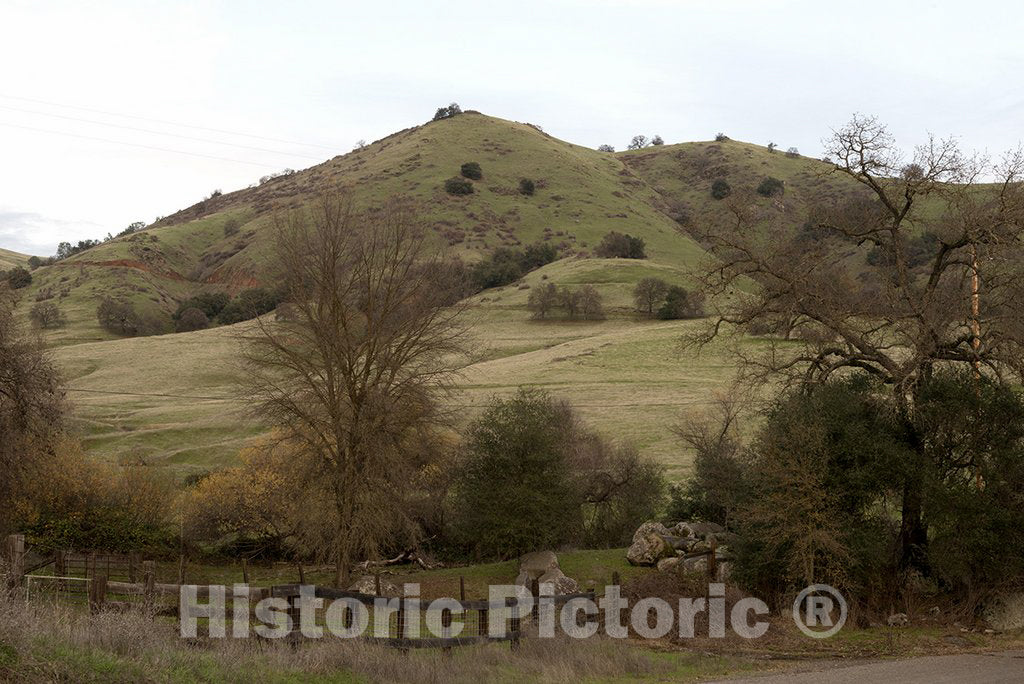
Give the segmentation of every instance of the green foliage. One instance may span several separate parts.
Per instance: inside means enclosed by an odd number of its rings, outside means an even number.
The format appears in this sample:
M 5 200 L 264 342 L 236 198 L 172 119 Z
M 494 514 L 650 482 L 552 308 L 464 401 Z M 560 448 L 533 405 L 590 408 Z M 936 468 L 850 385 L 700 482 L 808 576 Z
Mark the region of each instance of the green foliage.
M 43 259 L 37 256 L 33 255 L 28 258 L 27 262 L 30 269 L 34 270 L 38 268 L 43 265 Z
M 731 194 L 731 187 L 727 181 L 723 179 L 716 179 L 711 186 L 711 195 L 713 199 L 720 200 L 726 198 Z
M 664 141 L 661 136 L 656 134 L 651 140 L 650 143 L 653 146 L 660 146 L 664 144 Z
M 162 526 L 139 520 L 132 510 L 116 507 L 98 507 L 85 511 L 75 511 L 68 514 L 46 516 L 25 527 L 23 531 L 27 541 L 33 548 L 41 550 L 67 549 L 78 550 L 91 550 L 116 553 L 144 552 L 157 553 L 169 551 L 174 545 L 173 536 Z
M 597 256 L 604 258 L 619 258 L 642 259 L 646 258 L 645 249 L 645 242 L 642 238 L 620 233 L 616 231 L 611 231 L 605 235 L 594 251 Z
M 703 317 L 703 299 L 699 292 L 687 292 L 684 288 L 677 286 L 672 286 L 667 289 L 664 301 L 657 313 L 658 318 L 664 320 L 673 320 Z
M 785 188 L 784 182 L 774 177 L 765 177 L 757 187 L 757 193 L 765 197 L 781 196 L 784 192 Z
M 446 107 L 441 107 L 437 109 L 432 120 L 435 121 L 453 117 L 462 113 L 461 107 L 456 103 L 452 102 Z
M 219 292 L 214 293 L 201 293 L 182 302 L 173 316 L 174 320 L 178 320 L 185 311 L 189 309 L 199 309 L 208 319 L 212 320 L 219 316 L 230 301 L 230 297 L 227 293 Z
M 455 486 L 456 528 L 459 536 L 478 556 L 509 558 L 531 551 L 559 545 L 581 526 L 580 507 L 582 502 L 572 486 L 572 475 L 568 458 L 570 427 L 573 421 L 570 408 L 539 390 L 521 389 L 513 398 L 493 401 L 481 418 L 474 422 L 468 432 L 466 453 L 460 462 Z
M 461 167 L 460 172 L 463 177 L 474 180 L 480 180 L 482 177 L 482 169 L 479 163 L 475 162 L 465 162 Z
M 206 314 L 202 310 L 193 307 L 184 310 L 176 321 L 175 328 L 176 332 L 187 332 L 204 329 L 209 326 L 209 320 Z
M 467 179 L 459 177 L 454 177 L 446 180 L 444 184 L 444 188 L 447 193 L 454 195 L 468 195 L 473 193 L 474 191 L 473 183 Z
M 519 183 L 519 190 L 520 194 L 528 196 L 534 195 L 536 187 L 535 183 L 532 179 L 522 178 Z
M 520 249 L 501 247 L 497 249 L 486 259 L 473 265 L 469 275 L 470 282 L 475 291 L 502 286 L 516 281 L 529 272 L 554 261 L 558 258 L 557 248 L 549 244 L 535 243 Z
M 546 318 L 560 303 L 560 293 L 558 288 L 554 283 L 548 282 L 539 285 L 532 289 L 529 295 L 527 303 L 527 308 L 532 312 L 533 318 L 540 319 Z
M 614 146 L 607 144 L 603 144 L 598 146 L 597 150 L 601 152 L 610 153 L 616 152 Z
M 28 270 L 19 266 L 13 268 L 6 272 L 5 278 L 9 287 L 13 290 L 24 288 L 31 284 L 32 280 L 32 275 Z
M 241 292 L 220 311 L 218 319 L 221 324 L 232 324 L 252 319 L 272 311 L 281 303 L 282 297 L 280 293 L 263 288 L 251 288 Z
M 240 229 L 240 224 L 237 218 L 231 217 L 224 223 L 223 232 L 225 237 L 230 237 L 236 235 Z
M 724 142 L 729 140 L 729 137 L 724 134 L 725 133 L 720 132 L 718 133 L 717 133 L 714 139 L 717 142 Z
M 663 301 L 668 291 L 668 285 L 663 279 L 652 277 L 645 277 L 638 282 L 633 291 L 633 295 L 635 306 L 637 310 L 650 316 L 654 314 L 655 308 L 659 303 Z

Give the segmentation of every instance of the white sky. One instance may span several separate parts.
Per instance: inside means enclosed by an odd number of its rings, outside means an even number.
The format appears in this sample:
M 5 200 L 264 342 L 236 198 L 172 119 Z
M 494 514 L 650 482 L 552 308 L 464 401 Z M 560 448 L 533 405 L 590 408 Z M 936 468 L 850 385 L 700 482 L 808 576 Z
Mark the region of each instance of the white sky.
M 503 118 L 536 123 L 557 137 L 592 147 L 605 142 L 622 149 L 634 133 L 661 134 L 667 143 L 709 139 L 719 130 L 739 140 L 798 147 L 803 154 L 820 155 L 820 140 L 856 112 L 879 115 L 908 149 L 930 132 L 960 137 L 965 147 L 999 153 L 1024 139 L 1024 2 L 984 0 L 827 2 L 822 0 L 568 0 L 348 2 L 0 0 L 0 248 L 51 255 L 58 241 L 101 237 L 139 219 L 147 222 L 193 203 L 216 188 L 234 190 L 282 167 L 301 168 L 430 118 L 437 107 L 452 101 Z M 317 145 L 321 147 L 232 135 L 223 130 Z M 215 131 L 169 125 L 152 119 L 219 129 Z M 278 154 L 220 143 L 272 149 Z M 165 150 L 127 146 L 116 140 Z

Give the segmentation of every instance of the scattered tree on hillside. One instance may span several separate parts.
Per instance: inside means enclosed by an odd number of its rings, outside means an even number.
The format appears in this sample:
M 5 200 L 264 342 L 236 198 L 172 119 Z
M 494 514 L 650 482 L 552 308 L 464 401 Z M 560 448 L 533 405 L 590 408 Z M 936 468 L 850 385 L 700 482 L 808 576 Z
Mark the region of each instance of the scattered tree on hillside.
M 697 318 L 703 316 L 703 296 L 698 292 L 689 292 L 680 286 L 670 286 L 667 291 L 663 303 L 659 308 L 657 314 L 659 319 L 670 320 Z
M 205 313 L 199 308 L 191 307 L 182 311 L 176 322 L 175 327 L 176 332 L 187 332 L 204 329 L 209 326 L 209 320 Z
M 535 193 L 536 186 L 534 181 L 530 179 L 524 178 L 519 181 L 519 190 L 520 194 L 524 195 L 531 196 Z
M 650 144 L 654 146 L 660 146 L 664 144 L 664 142 L 661 136 L 656 134 L 651 140 Z
M 612 153 L 616 152 L 614 146 L 607 144 L 603 144 L 598 146 L 597 150 L 601 152 Z
M 635 136 L 631 140 L 631 142 L 627 145 L 627 149 L 632 150 L 640 149 L 645 147 L 650 143 L 645 135 L 640 134 Z
M 532 288 L 528 297 L 527 308 L 533 313 L 533 318 L 540 319 L 546 318 L 551 311 L 560 304 L 560 294 L 557 287 L 554 283 L 548 282 Z
M 769 142 L 767 146 L 767 149 L 769 153 L 774 153 L 777 146 L 775 142 Z
M 565 312 L 567 317 L 574 320 L 580 312 L 581 306 L 581 295 L 579 290 L 570 287 L 564 286 L 558 289 L 558 297 L 559 305 Z
M 28 258 L 27 262 L 30 270 L 34 270 L 38 268 L 43 265 L 43 259 L 37 256 L 33 255 Z
M 578 289 L 578 303 L 580 315 L 586 320 L 602 320 L 604 317 L 603 300 L 600 294 L 594 285 L 590 284 L 586 284 Z
M 251 288 L 242 291 L 234 298 L 224 305 L 217 316 L 218 320 L 221 324 L 232 324 L 258 317 L 273 311 L 282 301 L 284 294 L 281 289 L 271 290 L 264 288 Z M 225 295 L 219 294 L 201 295 L 185 303 L 202 310 L 210 317 Z
M 66 317 L 54 301 L 44 301 L 36 303 L 30 310 L 29 316 L 34 325 L 44 329 L 61 327 L 66 324 Z
M 473 292 L 508 284 L 516 281 L 529 272 L 558 259 L 558 251 L 553 245 L 542 243 L 535 243 L 520 249 L 501 247 L 494 250 L 489 257 L 477 263 L 470 269 L 469 279 Z
M 31 284 L 32 280 L 32 275 L 28 270 L 20 266 L 16 266 L 5 273 L 5 279 L 10 289 L 14 290 L 24 288 Z
M 714 137 L 715 142 L 724 142 L 729 140 L 728 136 L 721 132 L 720 132 L 716 134 L 715 139 Z
M 434 122 L 439 120 L 453 117 L 462 113 L 463 112 L 458 104 L 453 102 L 446 107 L 441 107 L 437 109 L 433 118 Z
M 638 282 L 633 291 L 634 302 L 637 310 L 653 317 L 655 309 L 664 299 L 668 291 L 668 285 L 664 280 L 653 277 L 645 277 Z
M 1024 156 L 1017 152 L 994 167 L 961 152 L 953 140 L 930 140 L 913 155 L 921 174 L 900 175 L 907 164 L 887 130 L 876 119 L 857 116 L 832 136 L 825 149 L 840 172 L 862 185 L 872 199 L 855 198 L 840 206 L 816 206 L 812 216 L 823 236 L 819 241 L 798 240 L 778 215 L 742 198 L 728 204 L 728 218 L 710 225 L 701 237 L 721 262 L 704 278 L 703 292 L 716 297 L 736 290 L 742 281 L 751 277 L 759 286 L 749 297 L 726 303 L 708 331 L 695 341 L 710 341 L 727 324 L 744 328 L 783 319 L 794 320 L 796 328 L 815 331 L 801 347 L 772 344 L 764 357 L 748 358 L 745 368 L 751 378 L 777 373 L 797 383 L 822 382 L 843 371 L 869 374 L 891 388 L 896 412 L 914 447 L 902 481 L 901 559 L 904 565 L 922 567 L 929 538 L 923 516 L 923 483 L 914 459 L 924 460 L 927 440 L 912 421 L 923 384 L 939 366 L 967 365 L 998 378 L 1020 377 L 1024 367 L 1024 278 L 1019 277 L 1024 233 Z M 931 255 L 919 268 L 910 267 L 905 246 L 913 236 L 925 230 L 937 236 Z M 879 249 L 882 256 L 872 265 L 853 259 L 856 244 Z M 972 297 L 972 276 L 977 276 L 979 297 Z M 991 175 L 998 182 L 982 185 L 977 179 Z
M 314 458 L 332 493 L 332 549 L 338 586 L 346 586 L 352 564 L 360 555 L 373 558 L 389 536 L 415 530 L 407 505 L 408 481 L 423 467 L 421 446 L 439 423 L 439 401 L 458 362 L 462 332 L 455 322 L 460 309 L 450 306 L 451 290 L 462 286 L 441 281 L 440 257 L 430 248 L 427 232 L 407 206 L 392 201 L 377 211 L 358 215 L 347 199 L 325 197 L 277 222 L 275 260 L 293 312 L 286 319 L 272 323 L 260 319 L 249 337 L 244 356 L 249 369 L 247 397 L 259 415 L 282 431 L 284 440 Z
M 757 187 L 757 193 L 765 197 L 769 197 L 780 196 L 784 194 L 785 186 L 784 182 L 774 177 L 765 177 Z
M 642 259 L 646 258 L 645 249 L 645 241 L 641 238 L 612 231 L 604 236 L 594 251 L 595 255 L 602 258 L 619 258 Z
M 789 147 L 786 152 L 786 156 L 790 158 L 798 158 L 800 155 L 798 149 L 795 147 Z

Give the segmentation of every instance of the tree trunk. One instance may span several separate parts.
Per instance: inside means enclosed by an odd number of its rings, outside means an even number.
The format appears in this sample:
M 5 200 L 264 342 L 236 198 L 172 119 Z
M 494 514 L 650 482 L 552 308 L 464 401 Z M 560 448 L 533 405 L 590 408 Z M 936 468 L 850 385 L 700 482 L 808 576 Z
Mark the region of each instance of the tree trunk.
M 928 569 L 928 544 L 927 527 L 924 522 L 923 517 L 922 485 L 921 478 L 916 475 L 909 475 L 904 485 L 902 508 L 902 516 L 900 534 L 900 561 L 899 566 L 901 570 L 915 569 L 927 575 Z

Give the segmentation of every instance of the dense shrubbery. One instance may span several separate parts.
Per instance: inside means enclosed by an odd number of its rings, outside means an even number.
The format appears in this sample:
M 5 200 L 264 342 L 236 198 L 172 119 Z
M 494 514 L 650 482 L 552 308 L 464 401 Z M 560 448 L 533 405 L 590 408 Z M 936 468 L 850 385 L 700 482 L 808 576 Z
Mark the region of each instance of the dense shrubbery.
M 479 163 L 475 162 L 466 162 L 460 167 L 460 172 L 463 177 L 475 180 L 480 180 L 482 177 L 482 169 Z
M 458 539 L 478 557 L 510 558 L 526 552 L 580 541 L 594 545 L 613 546 L 627 542 L 636 525 L 657 512 L 665 487 L 660 467 L 642 459 L 632 450 L 610 445 L 583 426 L 570 406 L 540 391 L 521 389 L 513 398 L 493 401 L 487 411 L 469 429 L 465 452 L 456 469 L 454 522 Z
M 0 276 L 6 281 L 9 287 L 13 290 L 24 288 L 31 284 L 32 280 L 32 275 L 28 270 L 19 266 L 11 269 L 5 272 L 0 272 Z
M 726 198 L 731 194 L 731 187 L 727 181 L 723 179 L 717 179 L 712 183 L 711 190 L 711 195 L 714 199 L 719 200 Z
M 619 258 L 642 259 L 646 258 L 645 249 L 645 241 L 641 238 L 612 231 L 604 236 L 594 252 L 596 256 L 604 258 Z
M 664 301 L 657 312 L 658 319 L 669 320 L 696 318 L 703 316 L 703 297 L 697 292 L 689 292 L 680 286 L 670 286 L 666 293 Z
M 473 183 L 468 179 L 460 177 L 452 177 L 445 181 L 444 188 L 447 193 L 454 195 L 465 195 L 472 194 L 474 191 Z
M 518 188 L 521 195 L 531 196 L 535 194 L 536 186 L 535 182 L 532 179 L 524 178 L 520 180 Z
M 282 293 L 262 288 L 252 288 L 243 291 L 223 307 L 217 318 L 221 324 L 232 324 L 251 319 L 273 311 L 282 301 Z
M 202 293 L 182 302 L 173 316 L 174 320 L 178 320 L 187 309 L 198 309 L 210 320 L 217 318 L 230 301 L 230 296 L 226 293 L 219 292 L 215 293 Z
M 195 307 L 191 307 L 182 311 L 175 322 L 175 332 L 187 332 L 204 329 L 209 326 L 209 319 L 203 311 Z
M 446 107 L 441 107 L 437 109 L 433 117 L 433 121 L 436 121 L 453 117 L 462 113 L 461 107 L 456 103 L 452 102 Z
M 156 335 L 168 332 L 170 328 L 170 319 L 163 314 L 154 310 L 139 311 L 130 303 L 126 301 L 105 297 L 97 308 L 97 319 L 101 327 L 111 333 L 128 337 Z
M 538 243 L 529 245 L 522 249 L 515 249 L 502 247 L 497 249 L 486 259 L 473 265 L 469 275 L 471 287 L 476 291 L 504 285 L 514 282 L 530 271 L 552 262 L 558 258 L 558 252 L 553 245 Z
M 783 181 L 773 177 L 766 177 L 761 181 L 756 190 L 758 194 L 766 197 L 781 196 L 784 192 L 785 186 Z

